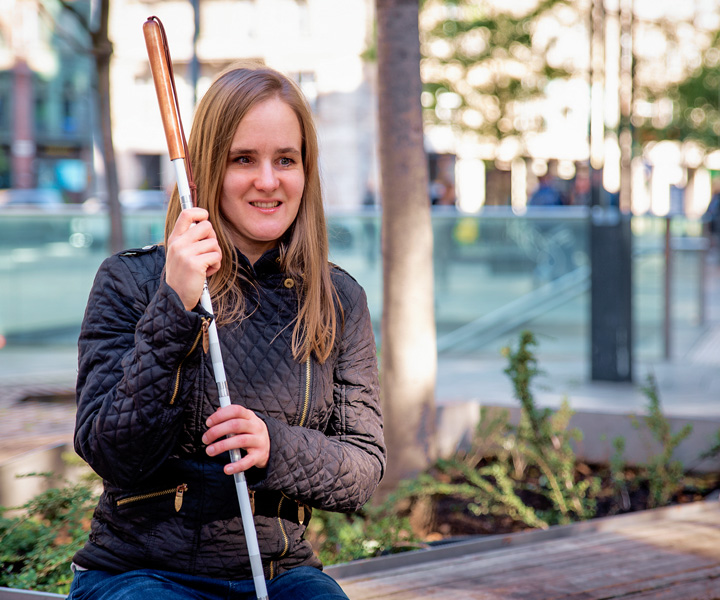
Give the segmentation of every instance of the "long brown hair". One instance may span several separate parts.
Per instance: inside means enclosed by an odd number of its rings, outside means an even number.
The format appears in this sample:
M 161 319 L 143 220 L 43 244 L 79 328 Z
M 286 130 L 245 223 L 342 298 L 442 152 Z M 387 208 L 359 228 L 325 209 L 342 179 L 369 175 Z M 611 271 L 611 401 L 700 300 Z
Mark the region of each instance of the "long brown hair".
M 279 98 L 294 111 L 300 124 L 305 185 L 296 219 L 280 240 L 281 269 L 303 284 L 298 285 L 298 313 L 293 332 L 292 349 L 296 360 L 306 360 L 313 351 L 320 362 L 324 362 L 332 351 L 337 328 L 338 317 L 336 306 L 341 310 L 336 291 L 331 279 L 328 261 L 328 244 L 318 164 L 318 142 L 311 111 L 302 93 L 294 82 L 275 70 L 253 63 L 242 63 L 229 68 L 218 76 L 198 105 L 188 143 L 189 159 L 193 167 L 198 206 L 208 211 L 222 251 L 223 258 L 220 270 L 209 278 L 208 282 L 219 326 L 240 321 L 246 315 L 246 303 L 239 284 L 240 274 L 229 232 L 231 227 L 219 208 L 230 145 L 240 122 L 252 107 L 271 98 Z M 176 187 L 169 203 L 165 227 L 166 244 L 181 210 Z

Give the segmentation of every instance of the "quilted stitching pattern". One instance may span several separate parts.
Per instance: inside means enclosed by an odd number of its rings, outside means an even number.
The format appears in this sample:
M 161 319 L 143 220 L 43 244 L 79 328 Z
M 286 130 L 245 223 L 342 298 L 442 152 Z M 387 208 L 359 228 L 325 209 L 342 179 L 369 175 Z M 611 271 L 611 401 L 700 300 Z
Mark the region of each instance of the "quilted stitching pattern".
M 227 457 L 208 458 L 200 441 L 206 419 L 219 405 L 210 362 L 196 342 L 206 313 L 200 308 L 186 312 L 175 292 L 159 279 L 165 261 L 162 249 L 152 249 L 112 257 L 102 264 L 91 293 L 80 339 L 76 449 L 104 479 L 106 491 L 94 518 L 90 543 L 75 557 L 79 565 L 109 569 L 126 569 L 153 566 L 224 578 L 251 576 L 232 479 L 221 472 Z M 344 327 L 330 359 L 321 365 L 312 359 L 308 384 L 308 365 L 296 362 L 291 355 L 292 320 L 297 311 L 296 290 L 283 284 L 288 275 L 279 272 L 274 253 L 268 253 L 257 263 L 246 289 L 250 314 L 240 325 L 220 328 L 219 333 L 232 401 L 254 410 L 267 423 L 272 451 L 267 469 L 248 471 L 248 481 L 269 505 L 259 507 L 255 517 L 263 561 L 280 560 L 275 572 L 300 564 L 318 564 L 308 544 L 301 539 L 304 528 L 293 515 L 291 498 L 315 507 L 347 511 L 356 510 L 369 499 L 382 475 L 385 459 L 378 391 L 376 351 L 364 291 L 349 275 L 335 268 L 332 275 L 343 306 Z M 114 507 L 115 499 L 156 489 L 172 488 L 182 482 L 189 484 L 181 513 L 161 512 L 145 526 Z M 277 507 L 284 496 L 289 512 L 277 518 Z M 285 553 L 280 524 L 292 543 Z
M 163 283 L 156 289 L 146 283 L 141 285 L 124 257 L 115 256 L 105 261 L 101 267 L 90 295 L 79 342 L 78 410 L 76 417 L 75 447 L 77 451 L 103 478 L 117 486 L 131 487 L 152 475 L 170 453 L 175 443 L 173 433 L 182 428 L 182 403 L 169 404 L 178 369 L 201 329 L 201 314 L 186 312 L 175 292 Z M 189 390 L 187 371 L 182 379 Z M 186 370 L 191 371 L 194 365 L 188 364 Z

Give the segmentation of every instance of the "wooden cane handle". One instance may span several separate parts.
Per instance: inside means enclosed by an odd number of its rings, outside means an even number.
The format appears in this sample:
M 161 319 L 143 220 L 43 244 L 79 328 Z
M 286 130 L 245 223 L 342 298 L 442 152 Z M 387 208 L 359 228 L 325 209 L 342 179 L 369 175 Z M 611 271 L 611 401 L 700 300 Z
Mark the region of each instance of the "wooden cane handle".
M 185 154 L 183 145 L 178 112 L 173 93 L 170 71 L 166 56 L 163 47 L 159 23 L 149 18 L 143 25 L 143 30 L 153 78 L 167 142 L 170 159 L 185 158 Z

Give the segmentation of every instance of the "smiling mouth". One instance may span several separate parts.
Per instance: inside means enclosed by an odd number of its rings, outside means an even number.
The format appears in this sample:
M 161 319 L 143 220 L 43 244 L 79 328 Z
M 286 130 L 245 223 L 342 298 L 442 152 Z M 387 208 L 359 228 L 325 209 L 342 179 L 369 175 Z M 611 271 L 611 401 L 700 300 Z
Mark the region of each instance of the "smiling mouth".
M 277 207 L 280 205 L 280 201 L 254 201 L 249 203 L 255 207 L 263 209 L 269 209 Z

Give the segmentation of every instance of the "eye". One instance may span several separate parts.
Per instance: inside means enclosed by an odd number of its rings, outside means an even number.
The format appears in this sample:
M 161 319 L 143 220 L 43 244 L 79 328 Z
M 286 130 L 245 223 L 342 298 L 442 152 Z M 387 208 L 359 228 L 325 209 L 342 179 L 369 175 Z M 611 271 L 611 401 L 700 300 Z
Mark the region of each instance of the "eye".
M 295 164 L 295 160 L 289 157 L 281 157 L 279 161 L 282 166 L 291 166 Z
M 235 157 L 234 162 L 238 164 L 250 164 L 251 160 L 250 156 L 245 155 L 242 155 Z

